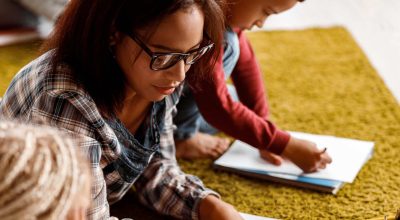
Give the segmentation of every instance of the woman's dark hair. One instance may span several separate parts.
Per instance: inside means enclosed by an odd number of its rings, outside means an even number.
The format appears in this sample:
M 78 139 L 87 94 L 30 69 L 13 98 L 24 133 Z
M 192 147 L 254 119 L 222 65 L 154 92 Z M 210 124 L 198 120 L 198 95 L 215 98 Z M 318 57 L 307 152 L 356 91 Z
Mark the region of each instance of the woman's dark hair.
M 182 9 L 186 9 L 196 4 L 204 14 L 204 31 L 210 40 L 215 43 L 214 48 L 221 48 L 223 32 L 225 28 L 224 19 L 223 0 L 71 0 L 63 14 L 59 19 L 52 35 L 42 48 L 44 52 L 55 48 L 55 54 L 52 61 L 53 73 L 60 64 L 66 64 L 72 68 L 74 76 L 84 87 L 96 103 L 101 113 L 105 118 L 113 115 L 121 108 L 124 97 L 124 76 L 114 60 L 110 51 L 110 36 L 115 33 L 115 29 L 122 32 L 135 30 L 146 27 L 155 27 L 164 17 Z M 194 86 L 196 81 L 210 73 L 219 55 L 219 49 L 214 49 L 192 66 L 187 74 L 187 80 Z

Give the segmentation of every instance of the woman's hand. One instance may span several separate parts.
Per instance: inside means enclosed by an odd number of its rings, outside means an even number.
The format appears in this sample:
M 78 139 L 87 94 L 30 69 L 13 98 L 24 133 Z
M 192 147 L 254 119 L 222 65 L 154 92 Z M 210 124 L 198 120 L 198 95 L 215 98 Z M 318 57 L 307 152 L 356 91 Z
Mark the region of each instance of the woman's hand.
M 227 203 L 212 195 L 209 195 L 203 199 L 200 203 L 199 208 L 199 219 L 202 220 L 243 220 L 243 219 L 233 206 Z

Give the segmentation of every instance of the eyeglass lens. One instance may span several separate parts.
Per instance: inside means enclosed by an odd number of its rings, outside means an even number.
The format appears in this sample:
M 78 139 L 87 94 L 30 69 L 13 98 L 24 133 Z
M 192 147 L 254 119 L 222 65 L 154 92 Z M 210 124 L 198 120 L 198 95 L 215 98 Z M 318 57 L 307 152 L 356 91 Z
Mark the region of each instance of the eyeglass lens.
M 211 47 L 207 46 L 197 51 L 195 51 L 187 55 L 181 54 L 160 54 L 153 58 L 152 65 L 152 69 L 158 70 L 162 69 L 166 69 L 173 66 L 174 65 L 178 62 L 183 59 L 186 65 L 191 65 L 193 64 L 203 56 L 206 52 L 210 50 Z

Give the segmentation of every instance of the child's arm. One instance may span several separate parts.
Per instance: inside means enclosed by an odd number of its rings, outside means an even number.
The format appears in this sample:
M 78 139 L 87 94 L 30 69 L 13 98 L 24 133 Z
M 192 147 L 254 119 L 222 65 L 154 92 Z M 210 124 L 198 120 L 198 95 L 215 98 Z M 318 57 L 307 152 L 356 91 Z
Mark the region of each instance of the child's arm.
M 267 95 L 264 86 L 264 82 L 262 73 L 251 45 L 243 31 L 239 31 L 238 33 L 240 49 L 240 55 L 236 65 L 232 72 L 231 77 L 241 102 L 243 104 L 251 110 L 258 116 L 265 119 L 268 119 L 269 113 L 269 108 L 267 100 Z
M 268 150 L 277 154 L 281 154 L 284 148 L 288 143 L 290 136 L 287 132 L 281 130 L 273 123 L 269 120 L 261 117 L 242 103 L 234 101 L 228 92 L 223 71 L 222 62 L 222 56 L 220 56 L 219 62 L 215 65 L 212 80 L 203 80 L 202 82 L 201 89 L 192 89 L 199 109 L 205 120 L 221 131 L 233 137 L 249 144 L 259 149 Z

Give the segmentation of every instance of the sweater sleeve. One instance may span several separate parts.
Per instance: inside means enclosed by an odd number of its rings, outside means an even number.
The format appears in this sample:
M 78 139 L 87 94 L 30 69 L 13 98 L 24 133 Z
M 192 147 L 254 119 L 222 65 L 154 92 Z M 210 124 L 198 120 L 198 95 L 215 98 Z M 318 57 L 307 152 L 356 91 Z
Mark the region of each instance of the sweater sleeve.
M 262 82 L 261 73 L 250 45 L 244 35 L 239 32 L 239 40 L 241 52 L 238 62 L 232 75 L 233 80 L 241 102 L 235 102 L 231 97 L 227 89 L 223 71 L 222 55 L 214 68 L 212 79 L 203 81 L 201 87 L 193 90 L 196 101 L 201 113 L 208 123 L 227 134 L 235 138 L 245 142 L 259 149 L 265 149 L 277 154 L 281 154 L 289 140 L 290 137 L 288 133 L 277 128 L 277 126 L 268 119 L 268 108 L 265 91 Z
M 255 55 L 249 42 L 248 41 L 244 32 L 241 31 L 238 33 L 239 37 L 240 55 L 237 63 L 231 75 L 232 80 L 234 84 L 240 100 L 243 104 L 253 111 L 254 113 L 263 118 L 267 119 L 269 114 L 269 110 L 267 101 L 267 97 L 265 91 L 261 71 L 256 59 Z

